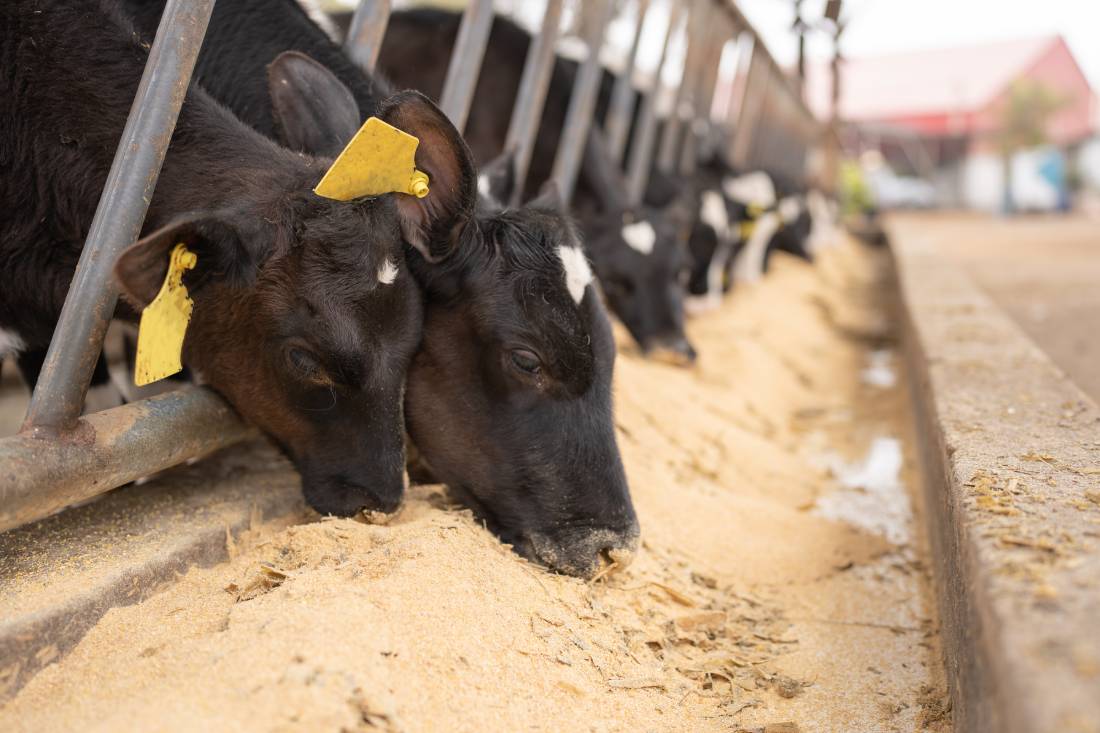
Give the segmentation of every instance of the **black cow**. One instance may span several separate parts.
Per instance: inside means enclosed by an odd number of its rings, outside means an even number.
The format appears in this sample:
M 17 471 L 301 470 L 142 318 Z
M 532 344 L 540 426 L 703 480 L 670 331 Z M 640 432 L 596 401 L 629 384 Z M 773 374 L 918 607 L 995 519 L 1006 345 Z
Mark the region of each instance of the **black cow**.
M 434 475 L 468 499 L 519 552 L 563 572 L 589 576 L 599 569 L 604 555 L 625 563 L 637 545 L 638 530 L 614 434 L 610 391 L 615 351 L 609 323 L 576 231 L 551 190 L 520 209 L 504 209 L 493 201 L 509 194 L 511 163 L 504 158 L 481 170 L 485 194 L 475 208 L 476 177 L 467 162 L 453 179 L 433 176 L 432 186 L 461 191 L 462 217 L 451 226 L 432 231 L 422 247 L 407 251 L 408 265 L 424 288 L 424 341 L 410 368 L 405 405 L 409 435 Z M 217 5 L 196 71 L 200 83 L 259 130 L 307 152 L 334 153 L 354 133 L 381 81 L 364 76 L 291 0 L 242 0 Z M 128 0 L 145 32 L 154 28 L 164 0 Z M 301 86 L 308 94 L 285 96 L 282 90 Z
M 589 149 L 573 201 L 597 273 L 613 311 L 645 352 L 665 353 L 680 361 L 691 361 L 696 356 L 683 331 L 683 284 L 689 264 L 683 246 L 686 236 L 660 207 L 643 206 L 635 211 L 626 205 L 621 174 L 604 153 Z M 531 38 L 524 30 L 503 17 L 494 18 L 465 134 L 476 160 L 489 161 L 501 154 Z M 457 13 L 431 9 L 416 9 L 392 14 L 379 58 L 379 69 L 399 86 L 415 88 L 436 99 L 440 95 L 461 19 Z M 523 182 L 525 193 L 532 193 L 550 177 L 578 67 L 576 63 L 559 58 L 555 63 L 527 180 Z
M 171 248 L 183 241 L 197 254 L 197 265 L 184 279 L 196 304 L 183 349 L 184 361 L 284 448 L 301 472 L 306 499 L 319 511 L 349 515 L 362 509 L 391 510 L 400 502 L 404 486 L 403 392 L 407 368 L 419 342 L 423 315 L 418 287 L 402 264 L 402 232 L 455 228 L 463 217 L 464 192 L 448 174 L 464 169 L 465 149 L 444 116 L 424 97 L 413 92 L 375 100 L 371 112 L 423 139 L 420 165 L 433 179 L 432 195 L 422 200 L 395 194 L 345 204 L 321 198 L 311 192 L 332 161 L 291 152 L 249 128 L 194 84 L 188 91 L 149 210 L 143 237 L 122 255 L 115 270 L 125 298 L 117 314 L 129 320 L 156 295 L 164 278 Z M 0 331 L 6 351 L 43 350 L 53 330 L 149 54 L 147 46 L 114 2 L 106 0 L 10 0 L 0 6 L 0 202 Z M 287 97 L 308 103 L 298 92 L 287 90 Z

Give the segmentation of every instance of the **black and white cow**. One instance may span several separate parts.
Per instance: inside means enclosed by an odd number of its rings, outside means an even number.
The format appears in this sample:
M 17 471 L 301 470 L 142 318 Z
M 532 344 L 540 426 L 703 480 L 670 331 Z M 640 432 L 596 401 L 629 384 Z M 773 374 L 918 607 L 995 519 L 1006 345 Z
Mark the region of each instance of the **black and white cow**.
M 526 556 L 561 572 L 590 576 L 609 558 L 625 564 L 638 544 L 638 528 L 614 434 L 611 393 L 615 349 L 608 319 L 577 231 L 552 188 L 518 210 L 499 205 L 511 192 L 513 165 L 503 156 L 476 175 L 471 164 L 433 174 L 432 189 L 457 190 L 461 213 L 455 223 L 426 232 L 420 246 L 407 249 L 406 264 L 423 288 L 424 339 L 409 369 L 405 408 L 408 432 L 432 474 L 473 504 L 504 539 Z M 383 82 L 360 72 L 291 0 L 241 0 L 216 6 L 195 76 L 214 95 L 259 130 L 305 152 L 329 155 L 338 152 L 355 131 Z M 127 0 L 145 33 L 154 30 L 164 0 Z M 436 147 L 431 137 L 421 137 L 420 151 Z
M 149 209 L 143 237 L 121 256 L 115 271 L 124 296 L 117 315 L 129 320 L 157 294 L 166 273 L 170 251 L 182 241 L 197 255 L 197 266 L 183 278 L 196 304 L 183 347 L 183 360 L 203 374 L 204 380 L 282 446 L 300 471 L 306 500 L 320 511 L 349 515 L 362 509 L 393 510 L 404 490 L 404 390 L 406 373 L 420 339 L 423 316 L 419 289 L 401 263 L 403 232 L 453 228 L 462 218 L 458 191 L 441 184 L 426 201 L 398 194 L 347 203 L 322 199 L 312 192 L 332 160 L 288 151 L 246 126 L 197 86 L 190 87 Z M 148 46 L 111 0 L 9 0 L 0 7 L 0 168 L 0 326 L 5 352 L 42 351 L 50 340 L 148 57 Z M 424 96 L 410 93 L 374 100 L 373 112 L 429 142 L 420 166 L 444 185 L 448 171 L 465 166 L 465 149 L 444 116 Z
M 609 304 L 644 352 L 665 356 L 680 362 L 690 362 L 696 357 L 683 329 L 684 284 L 688 267 L 685 249 L 686 233 L 662 207 L 626 205 L 623 176 L 608 156 L 589 144 L 572 204 L 585 235 L 586 245 Z M 494 18 L 465 134 L 477 161 L 491 161 L 502 152 L 531 38 L 525 30 L 503 17 Z M 448 63 L 462 17 L 456 13 L 432 9 L 415 9 L 392 14 L 379 58 L 379 69 L 399 86 L 413 87 L 435 98 L 441 93 Z M 576 63 L 559 57 L 555 63 L 527 180 L 522 183 L 526 194 L 531 194 L 550 178 L 578 68 Z

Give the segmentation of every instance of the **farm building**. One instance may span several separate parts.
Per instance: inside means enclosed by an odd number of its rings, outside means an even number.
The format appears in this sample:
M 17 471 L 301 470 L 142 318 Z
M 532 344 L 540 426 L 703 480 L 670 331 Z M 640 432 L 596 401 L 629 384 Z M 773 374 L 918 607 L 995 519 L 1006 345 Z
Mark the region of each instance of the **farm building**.
M 1025 131 L 1024 141 L 1013 144 L 1013 203 L 1021 209 L 1051 210 L 1065 207 L 1075 182 L 1074 166 L 1095 130 L 1095 95 L 1063 37 L 1055 35 L 951 48 L 843 60 L 839 106 L 841 118 L 849 124 L 844 142 L 852 153 L 879 149 L 895 172 L 932 181 L 938 204 L 994 211 L 1005 206 L 1005 173 L 1002 132 L 1015 107 L 1026 111 L 1015 116 L 1015 126 L 1036 127 Z M 832 89 L 828 65 L 816 65 L 808 70 L 807 100 L 823 120 L 830 112 Z M 1096 172 L 1081 171 L 1087 181 Z M 1047 114 L 1035 110 L 1045 105 Z

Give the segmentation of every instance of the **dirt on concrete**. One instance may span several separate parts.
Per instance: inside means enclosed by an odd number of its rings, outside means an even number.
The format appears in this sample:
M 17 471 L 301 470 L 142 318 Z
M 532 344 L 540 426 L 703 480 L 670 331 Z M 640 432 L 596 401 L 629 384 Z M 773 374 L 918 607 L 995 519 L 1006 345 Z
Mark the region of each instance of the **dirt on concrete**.
M 1039 215 L 996 218 L 982 215 L 946 214 L 892 217 L 891 226 L 902 226 L 901 236 L 919 230 L 921 239 L 934 243 L 943 256 L 963 266 L 968 274 L 1093 400 L 1100 402 L 1100 306 L 1100 221 L 1082 216 Z
M 209 569 L 193 569 L 168 589 L 136 605 L 110 610 L 69 655 L 41 671 L 0 713 L 0 730 L 174 730 L 633 731 L 901 731 L 950 729 L 936 623 L 929 589 L 907 407 L 887 303 L 888 262 L 854 244 L 825 251 L 815 266 L 781 258 L 763 283 L 740 289 L 718 310 L 692 321 L 690 332 L 703 357 L 692 371 L 649 362 L 626 350 L 616 365 L 616 403 L 619 440 L 643 531 L 643 547 L 632 565 L 590 583 L 548 573 L 519 559 L 436 486 L 416 487 L 399 516 L 387 526 L 317 517 L 294 526 L 260 529 L 230 548 L 231 560 Z

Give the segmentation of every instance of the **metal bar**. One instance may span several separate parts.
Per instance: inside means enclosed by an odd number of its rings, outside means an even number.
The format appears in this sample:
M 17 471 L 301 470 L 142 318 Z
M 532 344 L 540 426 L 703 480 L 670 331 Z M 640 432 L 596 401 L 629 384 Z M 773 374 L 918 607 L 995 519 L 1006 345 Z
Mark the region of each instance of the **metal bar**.
M 72 504 L 83 501 L 141 477 L 205 455 L 257 433 L 242 422 L 233 410 L 218 396 L 206 388 L 190 387 L 87 416 L 79 421 L 78 429 L 58 439 L 44 440 L 25 434 L 0 440 L 0 526 L 0 532 L 43 518 Z
M 660 171 L 667 174 L 673 173 L 678 159 L 679 142 L 681 138 L 684 106 L 690 95 L 690 83 L 700 49 L 699 19 L 709 0 L 696 0 L 690 3 L 689 16 L 685 30 L 685 52 L 680 82 L 677 87 L 672 107 L 664 126 L 657 156 L 657 166 Z
M 700 151 L 709 138 L 712 128 L 710 118 L 722 49 L 727 37 L 726 23 L 717 17 L 712 19 L 708 17 L 701 27 L 705 37 L 705 46 L 698 58 L 697 68 L 693 84 L 691 105 L 692 115 L 687 128 L 680 155 L 679 171 L 684 176 L 694 174 Z
M 587 142 L 588 132 L 595 108 L 603 69 L 599 57 L 605 31 L 613 15 L 615 3 L 611 0 L 589 0 L 596 4 L 593 15 L 595 21 L 588 29 L 588 37 L 584 39 L 589 54 L 578 70 L 553 168 L 552 179 L 556 181 L 564 203 L 568 203 L 571 199 Z
M 345 51 L 355 63 L 369 74 L 374 71 L 381 48 L 391 11 L 391 0 L 360 0 L 354 12 L 344 45 Z
M 515 183 L 509 205 L 516 206 L 520 204 L 534 148 L 535 139 L 541 118 L 556 58 L 555 47 L 560 26 L 563 0 L 548 0 L 539 34 L 529 48 L 516 100 L 505 141 L 505 150 L 513 152 Z
M 755 37 L 746 78 L 746 87 L 743 95 L 732 145 L 732 163 L 739 168 L 746 168 L 752 165 L 752 155 L 756 133 L 756 127 L 763 109 L 763 103 L 767 85 L 767 65 L 760 51 L 762 44 Z
M 617 165 L 622 164 L 636 101 L 637 95 L 633 87 L 633 74 L 636 64 L 638 50 L 651 0 L 638 0 L 637 9 L 637 22 L 630 50 L 623 70 L 615 82 L 604 127 L 606 135 L 608 153 Z
M 214 5 L 214 0 L 168 0 L 95 215 L 64 304 L 22 429 L 51 432 L 68 430 L 77 423 L 108 324 L 114 313 L 118 295 L 112 274 L 117 256 L 139 236 Z
M 657 135 L 657 105 L 662 86 L 662 75 L 667 59 L 671 39 L 683 16 L 683 5 L 676 4 L 671 11 L 662 46 L 661 55 L 656 70 L 652 89 L 644 96 L 634 143 L 629 157 L 627 176 L 628 201 L 630 205 L 637 206 L 642 202 L 646 184 L 649 178 Z
M 493 20 L 492 0 L 471 0 L 464 11 L 440 99 L 440 107 L 456 127 L 459 133 L 463 132 L 474 94 Z

